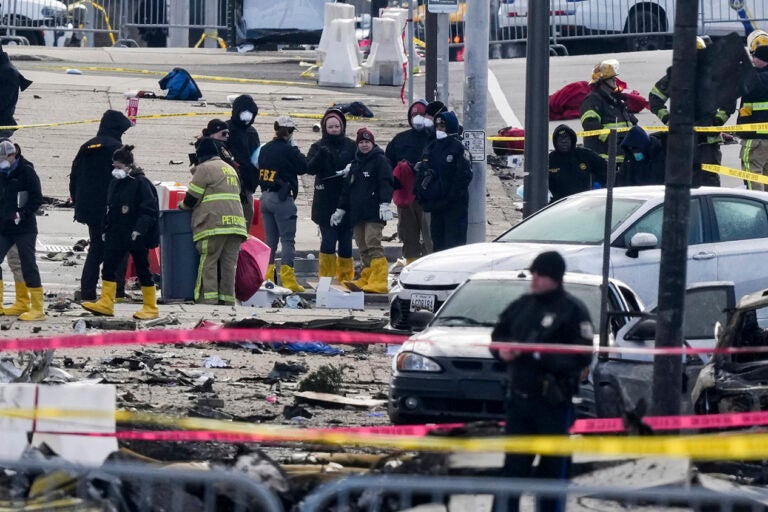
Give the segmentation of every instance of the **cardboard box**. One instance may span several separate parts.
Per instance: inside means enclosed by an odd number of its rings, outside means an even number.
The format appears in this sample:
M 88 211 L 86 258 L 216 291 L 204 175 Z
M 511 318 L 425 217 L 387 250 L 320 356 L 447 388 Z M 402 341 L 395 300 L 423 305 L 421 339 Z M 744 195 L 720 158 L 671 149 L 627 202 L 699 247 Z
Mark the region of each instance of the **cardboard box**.
M 331 277 L 320 277 L 316 291 L 316 307 L 320 308 L 335 309 L 345 309 L 364 310 L 364 292 L 345 292 L 331 288 Z

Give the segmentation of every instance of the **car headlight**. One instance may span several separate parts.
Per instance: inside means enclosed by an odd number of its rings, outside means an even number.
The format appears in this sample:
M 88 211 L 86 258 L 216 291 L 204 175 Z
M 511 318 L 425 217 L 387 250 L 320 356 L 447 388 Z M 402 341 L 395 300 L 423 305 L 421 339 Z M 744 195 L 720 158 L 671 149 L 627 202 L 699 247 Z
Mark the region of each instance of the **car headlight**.
M 442 371 L 440 365 L 431 359 L 416 353 L 410 352 L 403 352 L 397 355 L 396 364 L 397 370 L 402 371 L 431 372 L 438 372 Z

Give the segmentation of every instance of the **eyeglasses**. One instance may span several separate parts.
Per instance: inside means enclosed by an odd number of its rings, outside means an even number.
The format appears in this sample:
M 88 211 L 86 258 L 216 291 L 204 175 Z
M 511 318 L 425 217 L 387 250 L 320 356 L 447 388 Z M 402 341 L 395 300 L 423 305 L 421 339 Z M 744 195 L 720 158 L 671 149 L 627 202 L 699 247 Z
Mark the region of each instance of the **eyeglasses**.
M 228 137 L 230 134 L 229 130 L 223 130 L 217 133 L 221 134 L 223 136 Z

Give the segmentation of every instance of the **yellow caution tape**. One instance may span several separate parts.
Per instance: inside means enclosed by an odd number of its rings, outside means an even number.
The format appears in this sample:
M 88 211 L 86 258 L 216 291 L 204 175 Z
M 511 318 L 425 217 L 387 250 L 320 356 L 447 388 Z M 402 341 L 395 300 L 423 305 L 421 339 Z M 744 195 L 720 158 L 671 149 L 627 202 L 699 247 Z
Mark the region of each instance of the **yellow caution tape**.
M 709 164 L 702 164 L 701 169 L 713 173 L 725 175 L 759 183 L 768 184 L 768 177 L 760 174 L 722 166 Z
M 204 75 L 191 75 L 192 79 L 199 80 L 242 83 L 251 83 L 267 85 L 294 85 L 308 87 L 316 87 L 317 83 L 277 80 L 256 79 L 248 78 L 227 77 Z M 149 75 L 166 75 L 167 71 L 154 71 L 143 69 L 138 69 L 118 67 L 104 67 L 92 66 L 90 67 L 77 68 L 83 71 L 121 73 L 129 73 Z M 49 69 L 68 69 L 70 68 L 59 66 L 50 66 Z M 39 66 L 43 69 L 47 66 Z
M 308 442 L 332 445 L 353 445 L 392 449 L 416 451 L 482 452 L 497 451 L 558 456 L 579 453 L 606 455 L 687 457 L 695 459 L 744 460 L 768 459 L 768 433 L 740 433 L 670 436 L 641 436 L 637 437 L 617 436 L 550 436 L 486 437 L 465 438 L 430 436 L 422 437 L 361 433 L 328 429 L 308 429 L 197 418 L 182 418 L 139 412 L 120 410 L 113 415 L 117 422 L 172 427 L 179 429 L 252 435 L 277 441 Z M 113 416 L 102 411 L 40 409 L 34 410 L 2 409 L 0 416 L 31 419 L 106 418 Z

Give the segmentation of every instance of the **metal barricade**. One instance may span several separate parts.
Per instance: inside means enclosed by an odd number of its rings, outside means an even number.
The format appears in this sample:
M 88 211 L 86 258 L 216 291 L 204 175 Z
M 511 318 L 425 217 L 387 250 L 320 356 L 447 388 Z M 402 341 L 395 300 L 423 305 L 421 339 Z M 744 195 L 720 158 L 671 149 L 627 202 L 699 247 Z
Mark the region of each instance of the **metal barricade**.
M 232 24 L 231 20 L 230 3 L 237 0 L 191 0 L 166 2 L 166 0 L 122 0 L 121 5 L 121 17 L 120 34 L 121 39 L 131 39 L 151 47 L 181 47 L 198 46 L 203 43 L 207 46 L 226 46 L 224 40 Z
M 355 476 L 321 487 L 306 498 L 300 508 L 301 512 L 318 512 L 328 510 L 405 510 L 424 503 L 448 504 L 450 497 L 467 498 L 454 510 L 476 510 L 484 508 L 476 500 L 489 500 L 478 496 L 491 495 L 495 498 L 493 512 L 506 512 L 508 498 L 523 495 L 523 504 L 528 499 L 565 497 L 570 500 L 589 501 L 588 510 L 630 509 L 642 506 L 666 507 L 679 511 L 681 506 L 696 510 L 716 510 L 720 512 L 739 510 L 763 510 L 762 505 L 748 499 L 744 494 L 734 490 L 718 492 L 698 487 L 641 489 L 626 487 L 579 486 L 539 480 L 516 480 L 503 478 L 449 477 L 437 477 L 398 475 L 384 476 Z M 660 512 L 665 508 L 652 508 Z
M 266 487 L 240 474 L 216 470 L 181 470 L 132 464 L 108 463 L 98 467 L 87 467 L 50 461 L 22 461 L 0 462 L 0 466 L 4 471 L 0 486 L 2 493 L 0 508 L 18 510 L 109 510 L 120 512 L 135 510 L 163 510 L 169 512 L 205 511 L 210 512 L 284 512 L 284 508 L 274 493 Z M 47 481 L 35 480 L 39 475 L 46 475 Z

